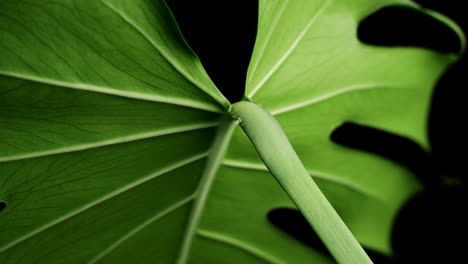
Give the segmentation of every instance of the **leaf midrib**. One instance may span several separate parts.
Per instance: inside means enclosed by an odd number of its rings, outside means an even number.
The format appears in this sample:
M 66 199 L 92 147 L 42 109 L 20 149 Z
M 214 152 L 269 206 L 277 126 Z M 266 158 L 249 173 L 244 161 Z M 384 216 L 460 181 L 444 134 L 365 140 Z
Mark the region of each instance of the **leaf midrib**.
M 201 177 L 199 185 L 196 191 L 196 195 L 194 199 L 194 203 L 191 210 L 186 229 L 181 245 L 177 261 L 178 264 L 184 264 L 187 262 L 194 237 L 203 213 L 204 208 L 212 185 L 216 177 L 220 167 L 224 159 L 225 154 L 232 137 L 234 130 L 238 123 L 227 116 L 226 119 L 219 127 L 209 151 L 208 158 Z

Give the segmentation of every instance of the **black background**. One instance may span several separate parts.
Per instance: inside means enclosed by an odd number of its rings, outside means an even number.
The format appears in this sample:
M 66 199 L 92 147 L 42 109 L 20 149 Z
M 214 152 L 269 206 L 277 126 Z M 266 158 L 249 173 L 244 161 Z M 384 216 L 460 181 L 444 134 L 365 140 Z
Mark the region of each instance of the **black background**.
M 416 196 L 403 207 L 395 223 L 393 234 L 393 245 L 396 256 L 391 259 L 379 257 L 373 258 L 376 263 L 413 263 L 438 262 L 436 258 L 441 258 L 444 263 L 468 263 L 463 253 L 468 249 L 463 241 L 467 238 L 466 226 L 468 222 L 463 213 L 467 207 L 464 201 L 466 196 L 465 169 L 467 145 L 465 124 L 466 118 L 464 91 L 466 88 L 465 56 L 452 66 L 439 81 L 434 90 L 430 113 L 428 130 L 432 151 L 422 158 L 418 149 L 404 140 L 400 140 L 394 136 L 391 146 L 382 144 L 381 150 L 373 151 L 384 157 L 393 159 L 411 168 L 424 168 L 413 171 L 426 184 L 427 190 Z M 243 94 L 247 69 L 254 43 L 256 32 L 258 5 L 255 0 L 219 1 L 167 0 L 187 41 L 200 58 L 209 75 L 224 95 L 232 102 L 240 101 Z M 376 30 L 394 28 L 394 35 L 390 40 L 397 39 L 396 45 L 420 45 L 430 49 L 447 43 L 447 36 L 434 31 L 434 27 L 423 23 L 415 27 L 407 26 L 418 24 L 416 20 L 403 20 L 404 15 L 394 14 L 393 24 L 376 24 Z M 417 0 L 421 5 L 438 11 L 453 19 L 467 32 L 464 1 L 448 0 L 441 1 L 431 0 Z M 322 248 L 319 242 L 301 238 L 301 234 L 310 237 L 313 233 L 305 222 L 293 214 L 281 213 L 272 223 L 278 226 L 295 226 L 296 231 L 284 230 L 305 243 L 316 248 Z M 346 136 L 336 138 L 349 138 L 351 142 L 336 142 L 341 144 L 370 151 L 366 146 L 354 146 L 352 141 L 363 141 L 362 134 L 366 134 L 366 138 L 374 139 L 371 143 L 388 141 L 388 135 L 371 129 L 362 132 L 362 128 L 347 127 L 337 132 Z

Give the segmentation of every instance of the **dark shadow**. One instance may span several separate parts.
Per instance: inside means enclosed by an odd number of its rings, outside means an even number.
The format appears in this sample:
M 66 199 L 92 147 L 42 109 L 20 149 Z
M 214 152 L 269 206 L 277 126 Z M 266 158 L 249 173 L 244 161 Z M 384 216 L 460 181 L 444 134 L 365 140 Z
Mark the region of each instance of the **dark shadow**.
M 466 153 L 468 150 L 468 143 L 467 139 L 468 131 L 465 120 L 467 119 L 466 87 L 468 87 L 467 76 L 468 71 L 467 69 L 466 56 L 463 56 L 461 60 L 449 68 L 439 81 L 433 94 L 429 122 L 429 137 L 431 145 L 433 159 L 440 173 L 453 182 L 458 182 L 459 184 L 466 185 Z
M 300 211 L 296 209 L 286 208 L 276 208 L 269 211 L 267 215 L 269 222 L 277 228 L 303 244 L 321 253 L 326 256 L 332 257 L 330 253 L 314 230 L 312 228 Z M 383 264 L 392 263 L 390 258 L 372 250 L 364 248 L 366 252 L 375 264 Z
M 241 100 L 244 94 L 247 71 L 256 36 L 258 5 L 258 1 L 244 0 L 227 2 L 221 1 L 166 0 L 172 11 L 186 40 L 190 46 L 198 56 L 213 81 L 224 95 L 233 103 Z
M 331 140 L 335 143 L 347 147 L 375 154 L 398 163 L 406 167 L 411 171 L 419 178 L 421 182 L 427 186 L 434 186 L 438 184 L 431 168 L 431 161 L 429 156 L 423 148 L 411 139 L 400 136 L 381 130 L 371 127 L 358 124 L 351 122 L 345 122 L 334 130 L 330 136 Z
M 2 201 L 0 201 L 0 212 L 1 212 L 5 209 L 7 205 L 6 202 Z
M 467 32 L 466 29 L 468 28 L 467 21 L 467 14 L 466 16 L 467 9 L 464 5 L 464 2 L 459 0 L 446 0 L 442 1 L 438 0 L 412 0 L 421 5 L 425 8 L 431 9 L 441 13 L 449 17 L 453 20 Z
M 414 8 L 406 6 L 394 5 L 380 9 L 367 17 L 360 22 L 357 33 L 358 39 L 364 43 L 371 45 L 386 46 L 413 46 L 431 49 L 445 53 L 458 53 L 461 49 L 461 42 L 457 34 L 449 27 L 440 21 Z
M 465 191 L 461 189 L 447 189 L 432 192 L 426 191 L 415 196 L 402 207 L 394 223 L 392 234 L 392 246 L 396 256 L 397 263 L 432 263 L 436 260 L 443 260 L 444 263 L 461 263 L 460 261 L 467 258 L 465 255 L 468 248 L 465 239 L 468 235 L 466 223 L 468 223 L 468 218 L 465 212 L 467 196 Z

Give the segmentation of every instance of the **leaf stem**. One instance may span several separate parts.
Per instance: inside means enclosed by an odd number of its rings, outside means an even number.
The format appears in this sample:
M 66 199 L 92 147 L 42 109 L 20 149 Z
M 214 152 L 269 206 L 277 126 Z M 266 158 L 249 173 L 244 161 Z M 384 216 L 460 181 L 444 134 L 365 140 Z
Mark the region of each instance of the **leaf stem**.
M 269 170 L 306 218 L 322 240 L 333 256 L 339 263 L 348 264 L 358 263 L 363 264 L 372 262 L 351 232 L 318 187 L 303 165 L 276 119 L 266 110 L 260 106 L 250 102 L 243 101 L 233 104 L 231 113 L 232 117 L 238 120 L 242 128 L 250 139 L 261 158 Z

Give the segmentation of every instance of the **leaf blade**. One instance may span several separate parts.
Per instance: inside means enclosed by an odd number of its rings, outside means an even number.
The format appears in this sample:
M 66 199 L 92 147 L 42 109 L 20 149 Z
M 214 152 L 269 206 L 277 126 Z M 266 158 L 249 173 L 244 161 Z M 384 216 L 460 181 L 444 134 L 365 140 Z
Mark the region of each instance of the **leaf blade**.
M 177 62 L 178 58 L 167 55 L 159 51 L 165 44 L 163 40 L 156 41 L 145 36 L 118 13 L 103 2 L 83 1 L 78 5 L 73 1 L 51 2 L 45 5 L 38 5 L 31 1 L 18 3 L 14 1 L 2 1 L 2 10 L 9 11 L 0 13 L 2 24 L 9 26 L 2 29 L 2 57 L 6 58 L 0 66 L 0 71 L 7 74 L 42 78 L 70 83 L 85 83 L 97 87 L 104 87 L 107 92 L 129 93 L 135 96 L 153 95 L 158 98 L 191 99 L 219 109 L 219 104 L 225 108 L 229 105 L 227 101 L 214 87 L 204 71 L 199 67 L 189 75 L 185 74 L 186 70 L 179 66 L 183 62 Z M 166 7 L 158 0 L 158 7 L 151 10 L 158 11 L 160 23 L 172 28 L 176 27 Z M 178 54 L 183 54 L 183 61 L 192 65 L 201 65 L 187 46 L 179 45 Z M 165 38 L 173 43 L 183 43 L 181 36 L 167 34 Z M 184 76 L 203 84 L 197 87 Z M 147 1 L 140 1 L 140 5 L 147 5 Z M 152 31 L 164 30 L 161 26 Z M 133 4 L 134 9 L 139 7 Z M 67 45 L 63 46 L 64 40 Z

